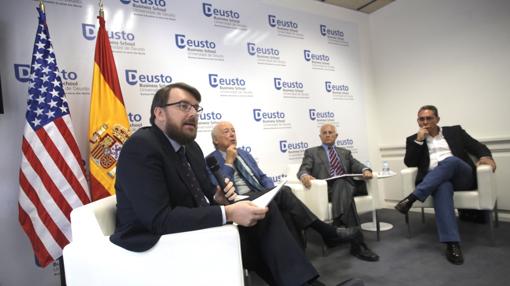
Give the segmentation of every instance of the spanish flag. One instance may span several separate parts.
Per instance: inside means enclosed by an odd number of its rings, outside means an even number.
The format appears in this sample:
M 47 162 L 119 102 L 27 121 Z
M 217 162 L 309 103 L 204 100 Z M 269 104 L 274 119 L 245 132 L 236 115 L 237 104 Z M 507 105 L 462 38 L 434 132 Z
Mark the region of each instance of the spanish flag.
M 100 27 L 97 36 L 91 98 L 90 107 L 89 130 L 88 134 L 90 151 L 89 158 L 90 182 L 90 190 L 93 201 L 109 196 L 115 193 L 114 185 L 115 181 L 116 165 L 121 149 L 124 143 L 130 135 L 129 130 L 130 127 L 125 108 L 112 51 L 107 33 L 105 27 L 105 21 L 101 10 L 99 18 Z

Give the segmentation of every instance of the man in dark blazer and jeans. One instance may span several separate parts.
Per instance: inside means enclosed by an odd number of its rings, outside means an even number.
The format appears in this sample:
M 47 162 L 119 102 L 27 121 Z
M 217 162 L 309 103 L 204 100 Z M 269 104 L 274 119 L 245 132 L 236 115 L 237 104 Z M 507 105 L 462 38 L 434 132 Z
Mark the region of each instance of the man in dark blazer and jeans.
M 203 109 L 199 105 L 202 96 L 195 88 L 183 83 L 175 83 L 160 89 L 154 97 L 151 107 L 151 126 L 140 129 L 129 138 L 124 145 L 118 161 L 116 182 L 117 206 L 115 233 L 109 238 L 113 243 L 131 251 L 146 251 L 156 244 L 162 235 L 219 226 L 231 222 L 239 224 L 243 266 L 256 272 L 270 285 L 324 285 L 317 280 L 318 274 L 288 231 L 277 207 L 271 202 L 267 208 L 259 207 L 249 201 L 235 202 L 236 194 L 232 183 L 226 180 L 226 187 L 222 190 L 212 184 L 207 173 L 203 154 L 198 144 L 194 141 L 197 133 L 198 115 Z M 225 273 L 218 273 L 218 275 L 228 275 L 230 269 L 225 269 Z M 361 282 L 341 285 L 364 285 Z M 211 257 L 211 264 L 216 259 Z M 189 259 L 193 259 L 192 252 Z M 199 268 L 196 275 L 200 275 Z
M 446 257 L 451 263 L 459 265 L 464 261 L 459 242 L 460 238 L 453 205 L 453 191 L 458 190 L 468 190 L 476 188 L 476 168 L 469 156 L 469 153 L 479 159 L 476 164 L 487 164 L 492 166 L 494 172 L 496 165 L 487 146 L 477 141 L 458 125 L 447 127 L 441 127 L 437 125 L 440 119 L 437 108 L 431 105 L 427 105 L 419 108 L 417 121 L 419 126 L 418 132 L 406 139 L 406 151 L 404 162 L 408 167 L 418 167 L 415 191 L 397 204 L 395 208 L 402 213 L 406 214 L 416 200 L 423 201 L 431 194 L 434 198 L 434 204 L 436 223 L 440 242 L 446 243 Z

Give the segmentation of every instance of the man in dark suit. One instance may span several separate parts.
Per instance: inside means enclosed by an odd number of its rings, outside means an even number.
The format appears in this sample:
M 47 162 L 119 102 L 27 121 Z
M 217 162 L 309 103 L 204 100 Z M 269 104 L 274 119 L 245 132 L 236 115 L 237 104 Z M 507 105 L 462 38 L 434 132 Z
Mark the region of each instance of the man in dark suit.
M 446 243 L 446 257 L 451 263 L 459 265 L 464 261 L 461 249 L 459 244 L 460 240 L 453 204 L 453 190 L 467 190 L 476 188 L 476 168 L 469 156 L 470 154 L 478 158 L 477 164 L 490 164 L 495 171 L 496 166 L 489 149 L 483 144 L 473 138 L 459 126 L 441 127 L 437 125 L 440 119 L 437 108 L 431 105 L 427 105 L 419 108 L 417 121 L 419 126 L 418 132 L 406 139 L 406 151 L 404 162 L 409 167 L 418 167 L 415 191 L 397 204 L 395 208 L 402 213 L 406 214 L 416 200 L 423 201 L 431 194 L 434 198 L 434 204 L 436 223 L 440 242 Z
M 231 122 L 224 121 L 216 124 L 211 132 L 213 144 L 216 150 L 209 155 L 215 157 L 221 169 L 222 173 L 234 183 L 237 194 L 252 196 L 256 196 L 261 193 L 276 187 L 273 182 L 259 167 L 252 155 L 245 150 L 237 148 L 237 141 L 235 129 Z M 289 187 L 283 186 L 279 193 L 275 196 L 274 200 L 282 213 L 289 229 L 299 243 L 304 247 L 304 242 L 302 238 L 302 230 L 310 227 L 318 232 L 329 247 L 333 247 L 340 243 L 352 240 L 359 235 L 359 228 L 338 228 L 325 223 L 317 218 L 292 192 Z M 211 174 L 211 180 L 216 183 L 215 177 Z
M 312 179 L 323 179 L 342 174 L 359 173 L 363 174 L 364 179 L 372 179 L 372 171 L 353 157 L 350 151 L 344 148 L 335 147 L 335 143 L 338 136 L 335 125 L 329 124 L 324 124 L 320 129 L 320 137 L 322 145 L 310 148 L 305 151 L 303 160 L 299 170 L 297 176 L 306 188 L 310 188 Z M 341 178 L 328 182 L 328 198 L 332 205 L 332 213 L 334 224 L 339 225 L 345 225 L 349 227 L 360 225 L 359 217 L 357 213 L 353 197 L 355 193 L 355 182 L 350 178 Z M 380 258 L 366 246 L 362 234 L 358 239 L 351 242 L 351 254 L 363 260 L 370 261 L 376 261 Z
M 256 271 L 269 285 L 324 285 L 316 280 L 318 274 L 288 231 L 277 207 L 272 203 L 266 208 L 261 208 L 248 201 L 235 202 L 236 195 L 232 183 L 227 181 L 227 186 L 222 190 L 212 184 L 207 173 L 202 151 L 195 141 L 197 129 L 198 115 L 202 110 L 199 104 L 201 96 L 197 89 L 183 83 L 175 83 L 160 89 L 154 97 L 151 107 L 151 127 L 141 128 L 126 141 L 120 155 L 117 167 L 116 190 L 117 198 L 116 229 L 110 240 L 121 247 L 133 251 L 144 251 L 150 249 L 162 235 L 219 226 L 231 222 L 238 223 L 241 241 L 243 267 Z M 229 270 L 225 268 L 225 272 L 217 275 L 228 275 Z M 214 256 L 210 260 L 214 264 Z M 197 268 L 197 276 L 201 272 Z

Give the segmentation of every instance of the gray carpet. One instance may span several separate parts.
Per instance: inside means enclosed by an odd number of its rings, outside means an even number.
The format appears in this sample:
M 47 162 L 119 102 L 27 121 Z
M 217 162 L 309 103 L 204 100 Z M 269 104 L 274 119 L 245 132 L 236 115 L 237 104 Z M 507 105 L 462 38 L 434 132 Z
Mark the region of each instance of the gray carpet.
M 326 256 L 322 256 L 322 246 L 320 236 L 312 230 L 307 232 L 308 242 L 306 253 L 320 274 L 320 280 L 327 285 L 334 285 L 346 279 L 354 277 L 362 279 L 367 286 L 393 286 L 397 285 L 408 286 L 457 286 L 510 285 L 510 223 L 500 222 L 499 227 L 495 229 L 495 246 L 491 246 L 488 225 L 459 221 L 459 227 L 462 240 L 461 245 L 465 260 L 464 264 L 459 266 L 449 263 L 446 259 L 444 253 L 445 246 L 438 242 L 433 214 L 427 214 L 425 224 L 421 223 L 421 213 L 411 213 L 410 218 L 412 229 L 412 237 L 408 239 L 404 216 L 393 210 L 385 209 L 380 211 L 380 220 L 393 224 L 394 228 L 388 231 L 381 232 L 381 239 L 378 243 L 374 232 L 364 232 L 366 242 L 380 257 L 380 262 L 368 262 L 362 261 L 350 255 L 348 245 L 342 245 L 328 251 Z M 261 279 L 252 273 L 250 277 L 252 286 L 266 285 Z M 362 216 L 362 221 L 369 221 L 371 216 Z

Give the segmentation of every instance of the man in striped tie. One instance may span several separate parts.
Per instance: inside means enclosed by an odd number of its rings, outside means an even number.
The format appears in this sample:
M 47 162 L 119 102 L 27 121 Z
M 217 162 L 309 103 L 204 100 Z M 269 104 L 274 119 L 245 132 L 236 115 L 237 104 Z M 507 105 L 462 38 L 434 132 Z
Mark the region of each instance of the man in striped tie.
M 365 179 L 372 179 L 372 170 L 353 157 L 350 151 L 344 148 L 335 147 L 335 143 L 338 136 L 335 125 L 329 124 L 324 124 L 320 129 L 320 137 L 322 145 L 310 148 L 305 151 L 303 160 L 297 175 L 305 187 L 310 188 L 312 179 L 325 179 L 343 174 L 362 173 Z M 351 227 L 360 225 L 359 219 L 353 198 L 356 191 L 356 183 L 350 178 L 342 178 L 331 181 L 328 181 L 328 196 L 329 200 L 332 204 L 332 214 L 334 223 L 338 226 L 344 226 Z M 351 254 L 363 260 L 370 261 L 377 261 L 379 256 L 369 249 L 364 242 L 362 235 L 359 240 L 356 240 L 351 243 Z

